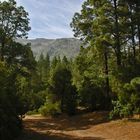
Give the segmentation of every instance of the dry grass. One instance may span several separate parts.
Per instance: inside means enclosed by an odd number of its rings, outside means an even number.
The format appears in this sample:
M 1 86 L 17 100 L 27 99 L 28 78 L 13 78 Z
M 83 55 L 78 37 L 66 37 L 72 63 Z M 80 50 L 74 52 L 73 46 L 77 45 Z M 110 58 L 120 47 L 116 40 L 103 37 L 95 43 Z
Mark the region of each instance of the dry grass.
M 25 128 L 24 132 L 20 138 L 17 140 L 140 140 L 140 121 L 131 120 L 124 120 L 108 121 L 106 112 L 93 112 L 95 113 L 90 113 L 81 115 L 73 116 L 75 117 L 60 116 L 57 118 L 48 118 L 50 117 L 45 118 L 39 115 L 29 116 L 27 116 L 24 120 L 24 124 Z

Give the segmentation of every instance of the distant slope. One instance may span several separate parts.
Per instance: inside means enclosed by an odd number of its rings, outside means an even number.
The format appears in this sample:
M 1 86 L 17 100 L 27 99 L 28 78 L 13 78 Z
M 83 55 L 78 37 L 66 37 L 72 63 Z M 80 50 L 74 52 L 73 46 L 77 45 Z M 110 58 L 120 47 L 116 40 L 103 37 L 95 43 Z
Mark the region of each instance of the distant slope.
M 68 58 L 72 58 L 76 56 L 78 53 L 80 49 L 81 43 L 78 39 L 72 38 L 68 38 L 54 39 L 50 39 L 39 38 L 37 39 L 23 40 L 23 39 L 18 41 L 22 43 L 31 43 L 31 48 L 35 56 L 38 57 L 42 52 L 45 56 L 47 52 L 49 54 L 51 58 L 55 56 L 58 56 L 63 57 L 64 55 L 68 57 Z

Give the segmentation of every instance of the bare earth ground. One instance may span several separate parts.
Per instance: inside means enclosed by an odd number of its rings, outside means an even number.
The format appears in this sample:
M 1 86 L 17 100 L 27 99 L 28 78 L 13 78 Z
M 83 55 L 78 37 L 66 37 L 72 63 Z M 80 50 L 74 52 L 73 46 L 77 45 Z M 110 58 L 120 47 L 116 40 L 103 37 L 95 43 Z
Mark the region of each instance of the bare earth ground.
M 140 140 L 140 121 L 132 120 L 124 120 L 108 121 L 106 112 L 96 112 L 94 113 L 90 113 L 81 115 L 73 116 L 75 117 L 60 116 L 56 118 L 48 118 L 50 117 L 45 118 L 39 115 L 28 116 L 24 119 L 24 123 L 25 129 L 23 133 L 18 140 Z

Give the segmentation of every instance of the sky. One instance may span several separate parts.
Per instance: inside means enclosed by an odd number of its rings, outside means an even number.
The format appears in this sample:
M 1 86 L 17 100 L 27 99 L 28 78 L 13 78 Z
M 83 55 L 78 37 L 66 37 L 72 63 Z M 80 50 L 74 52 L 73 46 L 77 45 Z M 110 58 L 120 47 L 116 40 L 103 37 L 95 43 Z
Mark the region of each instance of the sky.
M 81 8 L 81 6 L 84 1 L 85 0 L 16 0 L 18 5 L 20 5 L 24 7 L 25 9 L 29 14 L 31 30 L 28 37 L 33 39 L 34 38 L 46 38 L 51 39 L 62 38 L 66 38 L 73 37 L 73 32 L 71 28 L 70 27 L 70 23 L 75 12 L 79 12 Z

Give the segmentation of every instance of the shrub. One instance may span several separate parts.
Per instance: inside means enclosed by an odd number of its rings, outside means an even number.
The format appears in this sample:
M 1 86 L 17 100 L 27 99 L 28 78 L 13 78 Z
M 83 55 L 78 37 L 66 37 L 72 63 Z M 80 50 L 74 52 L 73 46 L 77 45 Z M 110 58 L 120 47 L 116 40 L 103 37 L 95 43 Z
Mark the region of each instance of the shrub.
M 54 117 L 55 117 L 61 113 L 60 108 L 60 103 L 58 102 L 54 103 L 44 103 L 46 104 L 39 109 L 39 114 L 40 112 L 43 116 L 47 116 L 50 115 Z
M 34 109 L 36 110 L 29 111 L 25 114 L 29 115 L 34 115 L 39 113 L 38 110 Z
M 140 79 L 139 77 L 135 77 L 137 78 L 132 79 L 130 83 L 129 85 L 129 83 L 125 84 L 122 90 L 121 89 L 121 93 L 118 94 L 118 100 L 112 102 L 114 107 L 110 114 L 110 118 L 117 117 L 129 117 L 133 115 L 134 114 L 136 114 L 140 113 L 140 95 L 139 91 L 140 87 Z
M 131 104 L 129 103 L 123 105 L 123 103 L 122 105 L 120 101 L 113 101 L 112 103 L 114 106 L 113 110 L 110 112 L 110 119 L 119 117 L 123 118 L 121 117 L 128 117 L 132 116 L 133 112 L 133 108 Z

